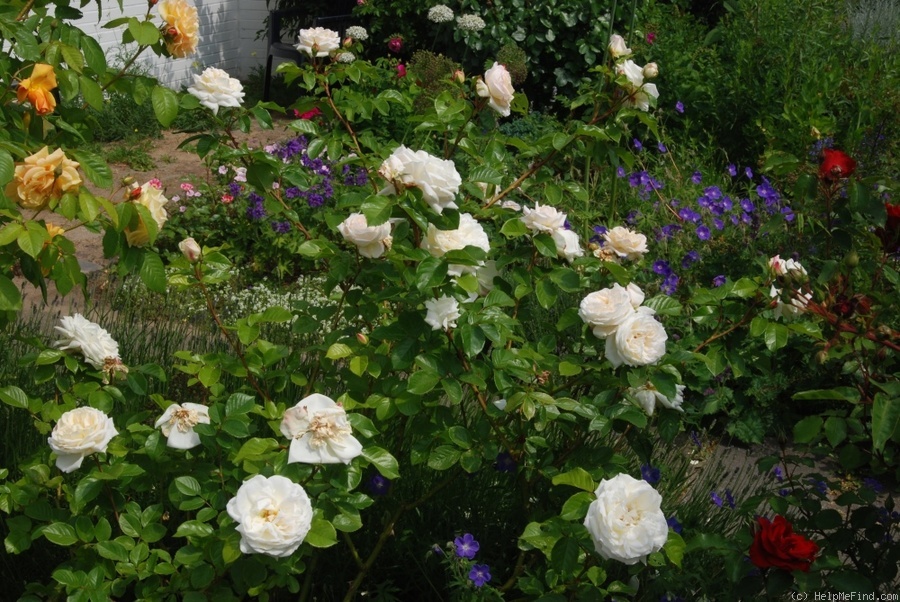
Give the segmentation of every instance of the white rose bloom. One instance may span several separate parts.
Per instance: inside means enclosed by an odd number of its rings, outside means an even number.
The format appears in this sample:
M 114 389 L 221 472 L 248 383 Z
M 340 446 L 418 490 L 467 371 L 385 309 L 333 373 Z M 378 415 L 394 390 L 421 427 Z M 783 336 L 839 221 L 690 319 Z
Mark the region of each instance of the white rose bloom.
M 502 116 L 509 116 L 511 111 L 510 106 L 514 96 L 514 90 L 509 72 L 504 65 L 495 62 L 491 68 L 485 72 L 484 77 L 476 82 L 476 91 L 479 96 L 487 98 L 490 107 Z
M 633 283 L 629 283 L 626 288 L 626 291 L 630 294 L 632 306 L 636 309 L 641 306 L 645 298 L 645 294 L 639 286 Z
M 48 442 L 53 452 L 57 454 L 56 466 L 63 472 L 69 473 L 81 467 L 85 457 L 91 454 L 105 452 L 111 439 L 118 434 L 112 419 L 100 410 L 90 407 L 81 407 L 64 413 L 54 427 Z
M 496 261 L 492 260 L 486 260 L 483 265 L 477 268 L 475 273 L 479 286 L 478 294 L 481 296 L 486 296 L 494 289 L 494 278 L 501 276 L 496 266 Z
M 398 181 L 407 186 L 421 189 L 425 202 L 437 213 L 441 214 L 445 208 L 458 208 L 454 201 L 461 185 L 461 178 L 452 161 L 439 159 L 422 150 L 414 152 L 401 145 L 384 161 L 379 169 L 379 174 L 391 183 L 382 193 L 396 193 L 393 182 Z
M 789 303 L 785 303 L 782 298 L 782 290 L 777 288 L 773 285 L 770 290 L 770 296 L 775 299 L 774 312 L 774 317 L 789 319 L 794 318 L 806 312 L 806 308 L 812 297 L 812 293 L 803 293 L 798 291 L 792 295 Z
M 530 229 L 535 233 L 540 232 L 552 233 L 557 230 L 565 228 L 566 214 L 558 211 L 556 208 L 546 205 L 542 206 L 537 202 L 535 208 L 531 209 L 526 206 L 522 208 L 523 216 L 519 219 Z
M 602 236 L 606 243 L 605 247 L 613 252 L 618 256 L 630 260 L 639 260 L 648 250 L 646 236 L 629 229 L 621 226 L 617 226 L 607 231 Z
M 240 107 L 244 96 L 243 88 L 240 82 L 235 78 L 230 77 L 227 72 L 221 69 L 209 67 L 200 75 L 193 74 L 194 84 L 187 89 L 189 93 L 198 98 L 201 104 L 217 114 L 219 107 Z
M 441 257 L 450 251 L 463 249 L 468 246 L 475 246 L 486 252 L 490 252 L 490 244 L 487 234 L 482 225 L 470 214 L 464 213 L 460 215 L 459 228 L 452 230 L 439 230 L 433 224 L 429 224 L 427 232 L 421 243 L 421 247 L 426 250 L 434 257 Z M 451 263 L 447 272 L 452 276 L 459 276 L 465 273 L 475 273 L 478 266 L 465 266 Z
M 556 245 L 558 255 L 566 259 L 570 264 L 575 258 L 584 256 L 584 252 L 580 245 L 579 237 L 574 231 L 563 228 L 557 230 L 552 233 L 552 237 Z
M 644 562 L 649 554 L 657 551 L 665 545 L 668 537 L 668 525 L 661 509 L 661 495 L 646 481 L 636 479 L 623 472 L 610 479 L 603 479 L 595 492 L 597 499 L 590 504 L 584 524 L 593 539 L 596 551 L 602 558 L 617 560 L 628 565 Z
M 341 46 L 341 42 L 339 34 L 335 31 L 320 27 L 308 29 L 301 29 L 299 33 L 298 42 L 296 48 L 312 57 L 324 57 Z
M 780 254 L 769 259 L 769 266 L 772 272 L 777 276 L 787 276 L 799 279 L 807 276 L 807 272 L 803 266 L 797 261 L 790 259 L 784 260 L 780 258 Z
M 86 362 L 98 370 L 108 370 L 111 365 L 120 364 L 119 349 L 117 343 L 105 329 L 83 317 L 79 312 L 72 316 L 61 317 L 61 326 L 54 327 L 62 337 L 55 344 L 56 348 L 62 350 L 76 350 L 81 352 Z
M 659 95 L 656 85 L 651 83 L 644 83 L 644 70 L 631 60 L 626 60 L 616 66 L 617 73 L 625 75 L 629 82 L 627 89 L 629 96 L 626 102 L 626 106 L 634 106 L 643 111 L 648 111 L 650 107 L 650 98 L 656 99 Z
M 277 475 L 269 477 L 256 475 L 242 484 L 234 498 L 228 501 L 226 508 L 230 517 L 238 523 L 237 530 L 241 535 L 240 548 L 242 553 L 260 553 L 279 558 L 289 556 L 297 550 L 311 529 L 313 514 L 311 502 L 303 487 L 282 476 Z
M 352 434 L 352 430 L 343 407 L 325 395 L 313 394 L 304 398 L 295 406 L 285 411 L 280 428 L 281 432 L 291 440 L 288 463 L 300 462 L 315 464 L 329 464 L 342 463 L 347 464 L 362 453 L 362 445 Z
M 617 34 L 613 34 L 610 38 L 608 46 L 612 57 L 615 59 L 632 53 L 632 49 L 628 48 L 626 42 L 623 37 Z
M 433 330 L 448 330 L 457 326 L 456 321 L 461 315 L 458 302 L 454 298 L 444 295 L 436 299 L 430 299 L 425 302 L 427 312 L 425 320 L 427 324 L 431 326 Z
M 141 192 L 139 197 L 133 201 L 147 208 L 157 225 L 157 230 L 161 230 L 169 217 L 165 208 L 168 200 L 163 194 L 161 189 L 153 185 L 149 181 L 139 187 Z M 127 241 L 130 246 L 145 246 L 149 241 L 149 232 L 142 218 L 136 229 L 126 228 L 125 232 Z
M 199 404 L 187 402 L 181 405 L 177 404 L 170 405 L 156 422 L 155 427 L 161 429 L 163 435 L 167 437 L 167 444 L 170 448 L 185 450 L 195 447 L 201 443 L 199 435 L 194 432 L 193 427 L 200 423 L 209 425 L 210 419 L 208 407 Z
M 653 416 L 657 402 L 667 408 L 683 412 L 682 406 L 683 400 L 684 385 L 676 385 L 676 396 L 670 399 L 657 390 L 652 383 L 649 382 L 640 387 L 628 389 L 628 393 L 634 398 L 649 416 Z
M 605 339 L 616 331 L 619 326 L 635 313 L 635 309 L 632 303 L 632 297 L 628 290 L 615 283 L 612 287 L 588 294 L 581 302 L 579 308 L 579 315 L 583 321 L 592 327 L 594 335 L 601 339 Z
M 512 210 L 517 212 L 523 210 L 520 204 L 514 201 L 510 200 L 505 200 L 500 203 L 500 207 L 506 209 Z
M 620 324 L 613 335 L 606 338 L 605 355 L 615 369 L 623 364 L 634 367 L 653 364 L 657 362 L 665 355 L 666 349 L 665 344 L 668 337 L 663 326 L 655 319 L 653 310 L 646 307 L 640 307 L 631 314 L 625 321 Z
M 338 229 L 345 239 L 358 247 L 360 255 L 370 258 L 378 258 L 382 256 L 387 248 L 390 248 L 392 241 L 390 221 L 377 226 L 368 226 L 366 218 L 362 213 L 357 212 L 352 214 L 339 225 Z

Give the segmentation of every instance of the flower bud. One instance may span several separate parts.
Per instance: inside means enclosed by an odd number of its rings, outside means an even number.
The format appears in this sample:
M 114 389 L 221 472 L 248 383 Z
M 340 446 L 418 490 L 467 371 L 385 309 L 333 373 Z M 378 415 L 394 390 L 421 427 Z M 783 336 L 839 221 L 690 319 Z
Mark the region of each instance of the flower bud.
M 659 73 L 657 64 L 655 62 L 651 62 L 644 66 L 642 73 L 644 77 L 648 79 L 657 77 Z
M 844 262 L 847 267 L 856 267 L 859 263 L 859 254 L 855 251 L 850 251 L 844 258 Z
M 827 350 L 820 350 L 816 355 L 816 359 L 817 363 L 821 364 L 825 364 L 827 360 L 829 355 Z
M 196 263 L 200 257 L 202 252 L 198 243 L 191 237 L 185 239 L 178 244 L 179 249 L 187 260 L 192 263 Z
M 131 176 L 125 176 L 122 181 L 123 185 L 128 186 L 130 186 L 135 181 L 133 177 Z
M 465 82 L 466 77 L 464 72 L 463 71 L 458 69 L 454 71 L 453 78 L 454 80 L 461 84 Z
M 347 48 L 353 45 L 353 38 L 347 37 L 343 40 L 343 47 Z
M 367 345 L 369 341 L 369 340 L 366 334 L 360 332 L 356 334 L 356 336 L 357 340 L 363 345 Z

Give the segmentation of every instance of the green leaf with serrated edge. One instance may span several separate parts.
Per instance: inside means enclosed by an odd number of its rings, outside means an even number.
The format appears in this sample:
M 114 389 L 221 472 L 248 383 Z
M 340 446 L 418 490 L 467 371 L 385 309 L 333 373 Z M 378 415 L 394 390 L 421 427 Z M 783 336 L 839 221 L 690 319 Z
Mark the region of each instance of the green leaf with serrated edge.
M 592 492 L 597 488 L 590 474 L 585 470 L 581 468 L 576 468 L 567 472 L 559 474 L 553 477 L 551 481 L 554 485 L 569 485 L 588 492 Z
M 237 464 L 247 459 L 252 460 L 261 458 L 276 450 L 279 446 L 278 442 L 270 438 L 251 438 L 243 444 L 234 459 L 234 463 Z
M 428 370 L 419 370 L 410 375 L 407 382 L 407 390 L 411 393 L 417 395 L 424 395 L 433 389 L 440 381 L 440 374 Z
M 140 270 L 140 277 L 149 290 L 163 294 L 166 290 L 166 276 L 164 264 L 159 256 L 151 252 L 146 252 Z
M 19 289 L 12 280 L 3 275 L 0 275 L 0 311 L 20 311 L 22 308 L 22 300 L 21 293 Z
M 199 482 L 196 478 L 189 476 L 181 476 L 174 479 L 174 484 L 177 490 L 184 495 L 190 497 L 194 497 L 199 496 L 202 492 L 202 488 Z
M 874 450 L 882 453 L 888 441 L 896 440 L 900 432 L 900 401 L 885 394 L 877 393 L 872 406 L 872 438 Z
M 98 42 L 92 38 L 87 36 L 82 36 L 80 40 L 80 45 L 87 65 L 94 73 L 99 75 L 106 72 L 107 64 L 105 54 L 102 48 Z
M 383 224 L 390 218 L 395 201 L 394 197 L 374 195 L 367 198 L 362 204 L 361 211 L 365 217 L 367 225 L 371 227 Z
M 18 237 L 25 229 L 23 225 L 17 222 L 11 222 L 4 225 L 0 230 L 0 246 L 4 246 L 11 243 L 17 239 Z
M 793 432 L 795 443 L 810 443 L 819 436 L 823 426 L 823 419 L 818 416 L 808 416 L 794 425 Z
M 21 232 L 17 238 L 17 243 L 21 250 L 33 258 L 37 258 L 43 247 L 43 245 L 49 236 L 46 230 L 33 222 L 27 222 L 25 231 Z M 33 226 L 38 226 L 39 229 L 35 229 Z
M 0 149 L 0 188 L 4 187 L 14 178 L 15 170 L 14 161 L 11 154 L 7 150 Z
M 555 258 L 557 255 L 557 249 L 556 244 L 552 237 L 549 234 L 541 233 L 534 236 L 533 241 L 536 248 L 540 254 L 550 258 Z
M 500 232 L 508 238 L 513 238 L 522 236 L 528 233 L 528 228 L 520 218 L 516 217 L 508 220 L 504 223 L 500 230 Z
M 162 86 L 155 86 L 151 93 L 151 102 L 156 118 L 163 127 L 168 127 L 178 115 L 179 104 L 177 95 L 171 90 Z
M 680 567 L 686 550 L 686 545 L 682 537 L 677 533 L 676 533 L 670 529 L 666 543 L 663 547 L 663 551 L 670 561 L 671 562 L 678 567 Z
M 205 523 L 194 520 L 190 520 L 179 525 L 174 535 L 176 537 L 208 537 L 214 533 L 213 527 Z
M 110 189 L 113 183 L 112 172 L 109 166 L 100 156 L 81 150 L 69 150 L 68 153 L 73 159 L 79 163 L 81 169 L 92 183 L 93 183 L 99 188 Z
M 389 479 L 396 479 L 400 477 L 399 469 L 399 465 L 395 457 L 386 450 L 378 447 L 367 447 L 363 449 L 362 457 L 374 465 L 381 475 Z
M 328 521 L 318 517 L 313 519 L 311 527 L 304 540 L 304 542 L 315 548 L 326 548 L 337 544 L 337 535 L 334 526 Z
M 243 393 L 234 393 L 227 399 L 225 411 L 226 416 L 238 415 L 245 414 L 251 411 L 256 405 L 254 397 Z
M 328 348 L 325 358 L 333 360 L 342 359 L 353 355 L 353 350 L 348 345 L 341 343 L 334 343 Z
M 448 272 L 448 264 L 440 258 L 432 257 L 428 257 L 420 262 L 416 269 L 416 285 L 419 290 L 424 292 L 442 284 L 446 277 Z
M 78 541 L 75 528 L 66 523 L 59 522 L 55 522 L 43 528 L 42 533 L 46 539 L 57 545 L 64 546 L 68 546 L 72 545 Z

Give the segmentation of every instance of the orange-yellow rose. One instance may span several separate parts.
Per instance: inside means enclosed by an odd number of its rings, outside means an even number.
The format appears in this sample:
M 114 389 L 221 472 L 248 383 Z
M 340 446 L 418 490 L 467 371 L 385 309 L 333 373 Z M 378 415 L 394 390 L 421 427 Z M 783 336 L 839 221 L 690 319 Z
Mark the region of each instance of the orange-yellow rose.
M 170 54 L 176 58 L 182 58 L 195 53 L 199 39 L 199 27 L 198 12 L 196 8 L 185 0 L 162 0 L 159 4 L 159 12 L 166 25 L 163 29 L 166 46 Z
M 168 200 L 162 193 L 160 189 L 148 182 L 139 188 L 140 194 L 134 202 L 146 207 L 155 221 L 158 229 L 161 229 L 168 218 L 165 206 Z M 149 232 L 143 218 L 139 218 L 139 222 L 137 228 L 126 228 L 125 232 L 127 241 L 130 246 L 145 246 L 149 241 Z
M 38 115 L 46 115 L 54 112 L 56 101 L 51 91 L 57 87 L 57 80 L 53 66 L 46 64 L 39 63 L 34 66 L 31 77 L 25 79 L 20 82 L 17 92 L 18 101 L 22 103 L 26 100 L 31 103 Z
M 79 163 L 68 159 L 60 148 L 50 154 L 46 145 L 40 151 L 26 158 L 23 163 L 16 164 L 14 178 L 6 190 L 8 196 L 17 200 L 18 204 L 23 208 L 38 210 L 43 209 L 52 198 L 57 198 L 67 191 L 76 191 L 83 182 L 77 171 Z

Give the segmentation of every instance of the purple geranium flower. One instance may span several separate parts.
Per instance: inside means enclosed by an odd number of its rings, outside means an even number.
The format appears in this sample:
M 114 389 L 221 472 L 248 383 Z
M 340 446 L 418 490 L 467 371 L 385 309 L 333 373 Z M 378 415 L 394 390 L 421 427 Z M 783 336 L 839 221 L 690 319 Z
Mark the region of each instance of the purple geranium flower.
M 660 469 L 649 464 L 645 464 L 640 467 L 642 479 L 648 483 L 652 485 L 658 483 L 660 479 L 661 475 Z
M 669 527 L 676 533 L 681 534 L 683 530 L 683 526 L 680 523 L 675 516 L 672 516 L 667 519 L 667 523 Z
M 696 228 L 696 236 L 702 241 L 706 241 L 710 239 L 711 233 L 708 227 L 702 224 Z
M 724 275 L 718 275 L 713 278 L 713 285 L 714 287 L 718 287 L 723 286 L 726 282 L 726 276 Z
M 458 557 L 470 559 L 474 558 L 474 557 L 480 548 L 479 544 L 470 533 L 465 533 L 463 536 L 454 538 L 454 545 L 456 554 Z
M 484 564 L 476 564 L 472 566 L 468 576 L 476 587 L 482 587 L 483 585 L 491 580 L 491 576 L 489 566 Z
M 655 261 L 652 265 L 652 269 L 654 273 L 664 276 L 666 276 L 672 272 L 670 265 L 667 261 L 661 259 Z
M 710 491 L 710 496 L 712 503 L 721 508 L 723 505 L 723 501 L 719 495 L 716 492 L 712 491 L 711 493 Z
M 683 103 L 680 100 L 676 102 L 675 109 L 679 114 L 684 113 L 685 108 Z
M 726 169 L 729 176 L 734 177 L 737 175 L 737 169 L 735 165 L 733 164 L 729 164 Z
M 390 480 L 378 474 L 376 474 L 369 479 L 367 483 L 367 490 L 373 495 L 378 496 L 382 496 L 387 494 L 390 488 Z
M 640 152 L 643 148 L 643 146 L 640 140 L 634 137 L 633 142 L 634 149 Z
M 691 180 L 693 184 L 698 185 L 702 182 L 702 173 L 699 171 L 694 171 L 691 177 Z
M 659 152 L 662 153 L 667 153 L 667 147 L 661 142 L 659 142 L 657 146 Z

